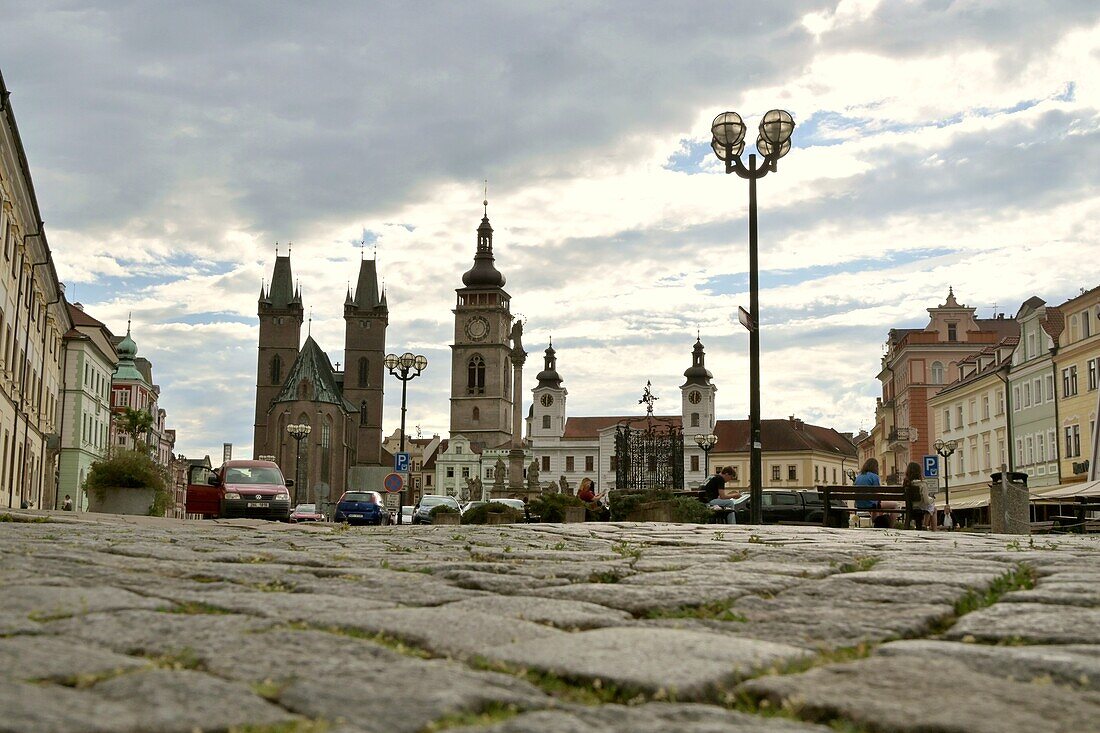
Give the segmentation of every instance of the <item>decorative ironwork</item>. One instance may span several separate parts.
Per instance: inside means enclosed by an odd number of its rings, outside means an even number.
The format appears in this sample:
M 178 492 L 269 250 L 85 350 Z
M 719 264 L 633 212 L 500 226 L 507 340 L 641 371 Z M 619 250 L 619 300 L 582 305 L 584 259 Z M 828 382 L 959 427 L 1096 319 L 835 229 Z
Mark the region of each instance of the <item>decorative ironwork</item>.
M 664 489 L 681 490 L 684 486 L 684 447 L 682 427 L 673 421 L 649 417 L 644 427 L 632 428 L 629 422 L 620 423 L 616 429 L 615 444 L 616 488 L 620 490 Z
M 642 397 L 639 401 L 639 404 L 646 404 L 647 416 L 652 419 L 654 402 L 660 398 L 653 394 L 651 386 L 651 381 L 647 380 L 647 384 Z

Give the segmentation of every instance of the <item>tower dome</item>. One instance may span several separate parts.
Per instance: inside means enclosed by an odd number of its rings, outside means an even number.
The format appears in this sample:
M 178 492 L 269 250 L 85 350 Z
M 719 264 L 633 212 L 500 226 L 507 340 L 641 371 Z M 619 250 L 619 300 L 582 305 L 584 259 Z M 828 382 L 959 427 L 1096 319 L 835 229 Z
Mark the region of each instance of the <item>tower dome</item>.
M 506 277 L 495 268 L 492 246 L 492 235 L 493 231 L 487 216 L 487 198 L 483 203 L 485 207 L 485 213 L 478 229 L 478 242 L 473 267 L 462 276 L 462 282 L 467 287 L 503 288 L 506 282 Z

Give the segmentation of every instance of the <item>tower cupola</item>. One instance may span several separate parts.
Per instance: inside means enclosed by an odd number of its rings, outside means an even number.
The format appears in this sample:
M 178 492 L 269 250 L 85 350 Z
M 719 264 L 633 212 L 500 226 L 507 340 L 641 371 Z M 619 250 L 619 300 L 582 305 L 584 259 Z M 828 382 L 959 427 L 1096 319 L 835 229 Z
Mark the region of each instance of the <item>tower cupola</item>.
M 536 378 L 538 382 L 537 388 L 548 387 L 561 388 L 562 379 L 556 368 L 556 354 L 551 341 L 544 355 L 544 369 L 538 374 Z
M 461 276 L 464 286 L 474 288 L 503 288 L 506 282 L 506 277 L 495 268 L 492 246 L 492 238 L 493 230 L 489 222 L 487 214 L 487 199 L 482 202 L 485 207 L 485 213 L 478 229 L 477 247 L 473 267 Z
M 713 376 L 711 372 L 705 368 L 705 357 L 704 348 L 701 341 L 698 337 L 693 349 L 692 364 L 684 373 L 686 379 L 685 386 L 689 384 L 710 385 L 710 381 Z

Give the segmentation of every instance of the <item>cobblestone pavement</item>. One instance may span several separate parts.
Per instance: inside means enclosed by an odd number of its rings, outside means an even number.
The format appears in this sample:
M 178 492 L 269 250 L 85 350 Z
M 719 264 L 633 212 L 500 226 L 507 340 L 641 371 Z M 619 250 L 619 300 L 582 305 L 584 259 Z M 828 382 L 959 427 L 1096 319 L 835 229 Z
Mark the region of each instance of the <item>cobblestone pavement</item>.
M 964 534 L 806 528 L 604 524 L 362 528 L 299 527 L 251 522 L 189 522 L 55 513 L 48 522 L 0 522 L 0 731 L 361 731 L 703 732 L 718 731 L 1098 731 L 1100 722 L 1100 541 L 1086 537 L 1013 538 Z M 34 519 L 35 513 L 13 512 L 0 518 Z

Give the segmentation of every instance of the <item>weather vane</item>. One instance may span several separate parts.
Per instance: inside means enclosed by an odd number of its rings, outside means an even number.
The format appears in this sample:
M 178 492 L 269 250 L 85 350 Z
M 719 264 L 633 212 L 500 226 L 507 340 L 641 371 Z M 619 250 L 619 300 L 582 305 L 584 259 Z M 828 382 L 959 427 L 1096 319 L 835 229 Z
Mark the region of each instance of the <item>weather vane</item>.
M 647 379 L 647 383 L 642 397 L 639 401 L 639 404 L 646 403 L 647 413 L 648 416 L 652 417 L 653 413 L 654 402 L 660 398 L 653 394 L 651 387 L 651 381 Z

